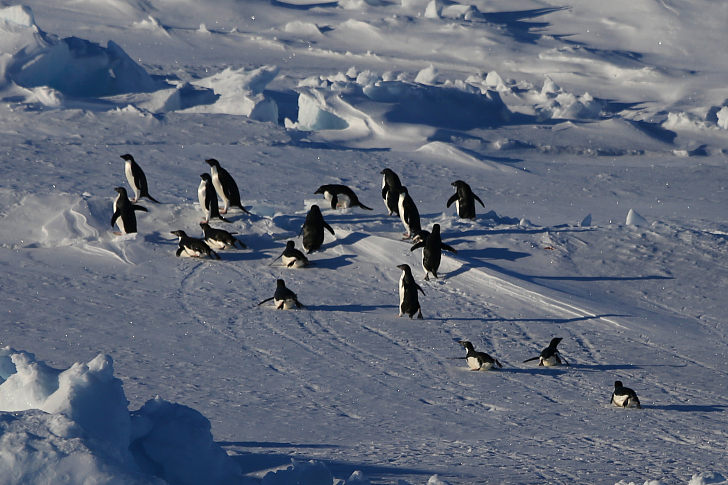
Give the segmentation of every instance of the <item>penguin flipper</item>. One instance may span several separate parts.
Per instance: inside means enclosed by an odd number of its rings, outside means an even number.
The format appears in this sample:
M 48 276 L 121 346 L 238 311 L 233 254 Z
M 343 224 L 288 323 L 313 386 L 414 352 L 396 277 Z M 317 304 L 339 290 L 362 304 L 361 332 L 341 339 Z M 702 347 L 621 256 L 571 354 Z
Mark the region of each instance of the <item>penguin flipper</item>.
M 457 251 L 449 245 L 444 243 L 441 243 L 441 249 L 449 251 L 453 253 L 457 253 Z
M 113 227 L 116 221 L 120 215 L 121 214 L 119 210 L 116 210 L 112 216 L 111 221 L 111 227 Z
M 218 253 L 211 249 L 210 250 L 210 255 L 214 257 L 215 259 L 220 260 L 221 258 Z
M 426 296 L 424 291 L 423 290 L 418 284 L 414 283 L 416 287 L 423 295 L 424 296 Z
M 447 207 L 449 208 L 457 199 L 459 194 L 455 193 L 448 199 L 446 206 Z
M 333 194 L 330 202 L 331 204 L 331 209 L 336 209 L 338 204 L 338 196 L 335 194 Z
M 541 357 L 539 356 L 531 358 L 530 358 L 523 361 L 523 363 L 526 363 L 532 361 L 538 360 Z
M 294 260 L 293 260 L 289 263 L 287 265 L 288 268 L 294 267 L 293 266 L 296 262 L 295 258 Z
M 473 194 L 474 199 L 478 201 L 484 208 L 485 206 L 483 202 L 477 195 Z
M 502 362 L 501 364 L 497 359 L 494 359 L 495 364 L 500 368 L 503 368 Z
M 180 246 L 177 250 L 175 254 L 177 257 L 181 257 L 180 256 L 184 249 Z
M 421 241 L 415 244 L 411 247 L 410 251 L 414 251 L 414 250 L 419 248 L 424 247 L 425 241 L 423 240 L 419 240 Z
M 137 211 L 141 211 L 148 212 L 148 208 L 147 210 L 145 207 L 135 204 L 133 204 L 132 207 L 133 210 Z
M 145 197 L 151 201 L 155 203 L 159 204 L 160 202 L 147 193 L 146 193 L 141 196 Z
M 335 236 L 335 232 L 334 231 L 329 224 L 324 221 L 323 220 L 323 225 L 331 234 Z
M 274 299 L 274 297 L 270 297 L 262 301 L 257 304 L 258 306 L 262 305 L 262 304 L 272 300 Z

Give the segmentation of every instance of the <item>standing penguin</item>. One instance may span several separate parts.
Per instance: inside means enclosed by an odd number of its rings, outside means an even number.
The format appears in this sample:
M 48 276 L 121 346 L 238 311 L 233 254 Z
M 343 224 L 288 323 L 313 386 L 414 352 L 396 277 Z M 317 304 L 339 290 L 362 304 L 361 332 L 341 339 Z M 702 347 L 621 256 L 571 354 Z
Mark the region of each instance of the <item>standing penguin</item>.
M 616 406 L 625 408 L 630 407 L 641 408 L 641 405 L 635 391 L 630 388 L 624 387 L 621 381 L 617 380 L 614 384 L 614 390 L 611 397 L 610 403 Z
M 401 220 L 407 232 L 404 233 L 405 239 L 409 239 L 417 235 L 421 230 L 421 224 L 418 210 L 406 187 L 400 187 L 398 202 L 398 212 Z
M 441 256 L 442 250 L 446 250 L 456 254 L 456 250 L 447 244 L 441 242 L 440 229 L 440 224 L 434 223 L 432 230 L 425 238 L 420 240 L 411 247 L 411 251 L 421 247 L 423 248 L 422 257 L 422 266 L 425 272 L 425 280 L 429 281 L 429 273 L 432 273 L 435 278 L 438 278 L 437 273 L 441 260 Z
M 469 368 L 474 371 L 481 370 L 488 370 L 495 366 L 502 368 L 502 364 L 496 359 L 484 352 L 475 351 L 473 344 L 471 342 L 463 340 L 458 342 L 467 352 L 465 358 Z
M 295 243 L 292 239 L 286 242 L 286 247 L 280 256 L 274 259 L 271 264 L 280 258 L 284 266 L 290 268 L 298 268 L 308 266 L 309 261 L 305 255 L 299 250 L 295 248 Z
M 200 225 L 203 231 L 205 241 L 208 245 L 217 249 L 225 249 L 238 247 L 241 249 L 245 249 L 248 247 L 242 242 L 233 236 L 237 233 L 232 233 L 222 229 L 213 228 L 206 222 L 201 222 Z
M 112 228 L 117 220 L 120 231 L 124 234 L 137 233 L 137 224 L 134 211 L 148 211 L 145 207 L 132 203 L 128 198 L 126 189 L 122 187 L 116 187 L 114 190 L 119 193 L 113 204 L 113 209 L 114 211 L 111 220 Z
M 217 194 L 210 174 L 205 173 L 200 174 L 201 180 L 198 190 L 198 199 L 202 210 L 205 215 L 205 223 L 209 222 L 212 217 L 230 223 L 231 221 L 221 216 L 219 210 Z
M 334 231 L 324 220 L 322 214 L 318 205 L 313 205 L 308 212 L 304 223 L 299 233 L 299 237 L 303 233 L 303 247 L 310 255 L 310 253 L 319 249 L 323 243 L 324 239 L 324 227 L 333 235 L 335 235 Z
M 465 182 L 461 180 L 457 180 L 450 185 L 456 187 L 456 193 L 450 197 L 447 203 L 448 209 L 454 201 L 456 205 L 456 210 L 460 218 L 472 219 L 476 219 L 475 202 L 476 199 L 484 208 L 484 204 L 480 198 L 473 193 L 469 185 Z
M 395 172 L 388 168 L 385 168 L 379 173 L 383 175 L 382 182 L 382 198 L 390 216 L 395 214 L 399 215 L 398 202 L 400 189 L 402 185 L 399 178 Z
M 562 338 L 552 338 L 549 345 L 541 351 L 540 355 L 523 361 L 524 363 L 539 359 L 539 366 L 554 366 L 563 364 L 568 365 L 570 364 L 560 354 L 557 347 Z
M 277 279 L 277 284 L 274 296 L 266 299 L 257 304 L 258 306 L 273 299 L 276 309 L 290 309 L 294 306 L 301 309 L 304 305 L 299 302 L 295 293 L 286 287 L 283 279 Z
M 317 194 L 323 194 L 326 200 L 330 201 L 331 205 L 331 209 L 355 207 L 356 206 L 368 210 L 373 210 L 373 209 L 362 204 L 352 189 L 345 185 L 337 184 L 327 184 L 319 187 L 314 193 Z
M 212 158 L 204 160 L 210 165 L 212 180 L 218 194 L 223 201 L 224 206 L 220 213 L 225 214 L 229 207 L 238 207 L 246 213 L 251 214 L 241 203 L 239 190 L 237 185 L 231 175 L 221 166 L 217 160 Z
M 201 257 L 205 256 L 214 258 L 215 259 L 221 259 L 219 255 L 207 245 L 204 240 L 188 236 L 183 230 L 175 230 L 170 233 L 179 237 L 178 248 L 176 252 L 176 256 L 179 257 L 183 255 L 186 257 Z
M 135 194 L 135 198 L 130 202 L 137 202 L 141 197 L 145 197 L 152 201 L 152 202 L 159 203 L 158 201 L 149 195 L 146 176 L 141 168 L 135 161 L 132 155 L 128 154 L 125 154 L 120 156 L 125 162 L 125 173 L 129 184 L 132 188 Z
M 416 283 L 412 274 L 410 266 L 407 263 L 396 266 L 403 271 L 399 281 L 399 315 L 400 317 L 406 314 L 411 318 L 417 313 L 417 319 L 423 318 L 418 298 L 418 289 L 424 296 L 425 294 L 421 287 Z

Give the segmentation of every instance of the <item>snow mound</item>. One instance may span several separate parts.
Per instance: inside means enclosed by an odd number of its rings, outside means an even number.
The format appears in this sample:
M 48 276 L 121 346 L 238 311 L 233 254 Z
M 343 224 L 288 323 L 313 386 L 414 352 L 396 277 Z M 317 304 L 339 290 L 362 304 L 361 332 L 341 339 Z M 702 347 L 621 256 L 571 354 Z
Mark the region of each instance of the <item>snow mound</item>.
M 203 483 L 218 484 L 240 483 L 241 473 L 234 461 L 212 439 L 209 420 L 193 409 L 156 398 L 149 401 L 139 410 L 130 414 L 121 381 L 113 375 L 113 361 L 108 355 L 100 354 L 87 363 L 76 363 L 66 370 L 53 369 L 35 358 L 33 354 L 6 347 L 0 350 L 0 475 L 0 484 L 23 483 L 114 483 L 162 483 L 156 478 L 163 478 L 167 483 L 183 485 Z
M 631 226 L 648 226 L 648 221 L 642 216 L 631 208 L 628 212 L 626 219 L 626 225 Z
M 0 9 L 0 49 L 4 53 L 0 59 L 0 87 L 13 83 L 26 88 L 46 86 L 66 95 L 82 97 L 94 97 L 153 90 L 157 85 L 146 71 L 129 57 L 120 46 L 110 40 L 105 48 L 96 43 L 75 37 L 60 38 L 44 32 L 37 26 L 31 8 L 24 6 L 15 6 Z

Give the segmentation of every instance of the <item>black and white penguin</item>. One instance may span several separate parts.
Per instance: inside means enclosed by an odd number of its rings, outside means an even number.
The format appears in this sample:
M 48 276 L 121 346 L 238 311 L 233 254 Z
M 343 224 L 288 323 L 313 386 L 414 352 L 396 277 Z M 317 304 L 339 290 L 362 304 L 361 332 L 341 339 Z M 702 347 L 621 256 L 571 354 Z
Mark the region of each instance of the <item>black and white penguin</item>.
M 328 230 L 332 235 L 336 235 L 334 231 L 325 221 L 318 205 L 313 205 L 308 212 L 304 223 L 298 236 L 303 235 L 303 239 L 302 243 L 304 248 L 309 254 L 314 251 L 318 250 L 322 246 L 324 239 L 324 228 Z
M 218 249 L 226 249 L 238 247 L 241 249 L 246 249 L 247 247 L 243 242 L 234 237 L 234 232 L 232 233 L 222 229 L 213 228 L 206 222 L 201 222 L 200 225 L 204 234 L 204 240 L 211 248 Z
M 345 185 L 337 184 L 327 184 L 319 187 L 314 193 L 317 194 L 323 194 L 326 200 L 330 202 L 332 209 L 355 207 L 360 207 L 367 210 L 373 210 L 373 209 L 362 204 L 352 189 Z
M 496 366 L 499 368 L 503 367 L 499 361 L 485 352 L 475 351 L 473 344 L 471 342 L 463 340 L 458 342 L 467 351 L 465 359 L 469 368 L 474 371 L 483 370 L 488 370 Z
M 411 251 L 421 247 L 423 248 L 422 255 L 422 266 L 425 272 L 425 280 L 429 281 L 429 273 L 432 273 L 435 278 L 438 278 L 437 273 L 441 260 L 441 256 L 442 250 L 446 250 L 456 254 L 456 250 L 449 245 L 442 242 L 440 232 L 440 225 L 435 223 L 430 233 L 423 237 L 422 233 L 427 231 L 422 231 L 418 237 L 419 241 L 411 247 Z
M 286 247 L 280 256 L 274 259 L 271 264 L 280 258 L 282 260 L 283 266 L 290 268 L 301 268 L 309 265 L 309 261 L 303 253 L 295 247 L 295 243 L 292 239 L 286 242 Z
M 290 309 L 294 306 L 301 309 L 304 305 L 299 302 L 295 293 L 286 287 L 283 279 L 277 279 L 277 284 L 274 296 L 266 299 L 257 304 L 258 306 L 273 299 L 276 309 Z
M 614 390 L 611 397 L 610 403 L 616 406 L 625 408 L 630 407 L 641 408 L 641 405 L 635 391 L 630 388 L 624 387 L 621 381 L 617 380 L 614 384 Z
M 405 239 L 411 238 L 418 234 L 421 230 L 421 224 L 418 210 L 406 187 L 400 187 L 398 202 L 398 212 L 401 220 L 405 228 L 406 232 L 404 233 Z
M 382 198 L 390 216 L 393 215 L 399 215 L 398 202 L 400 189 L 402 185 L 399 178 L 395 172 L 388 168 L 386 168 L 379 173 L 383 175 L 382 182 Z
M 484 204 L 480 198 L 473 193 L 469 185 L 460 179 L 450 184 L 456 188 L 456 193 L 450 197 L 447 203 L 448 209 L 452 203 L 455 202 L 457 214 L 461 218 L 472 219 L 476 219 L 475 202 L 476 199 L 484 208 Z
M 237 207 L 247 214 L 252 214 L 241 204 L 239 189 L 233 178 L 228 171 L 223 168 L 216 159 L 210 159 L 205 160 L 210 166 L 212 180 L 218 194 L 224 202 L 224 208 L 219 211 L 223 214 L 227 213 L 229 207 Z
M 150 195 L 148 191 L 148 186 L 146 176 L 141 168 L 130 154 L 125 154 L 120 156 L 125 162 L 125 171 L 126 177 L 135 194 L 135 198 L 131 202 L 137 202 L 141 197 L 145 197 L 153 202 L 160 203 Z
M 179 237 L 179 245 L 175 255 L 178 257 L 182 256 L 187 257 L 201 257 L 205 256 L 217 259 L 222 259 L 215 251 L 210 248 L 204 240 L 188 236 L 183 230 L 175 230 L 170 233 Z
M 137 225 L 135 211 L 140 211 L 149 212 L 145 207 L 133 203 L 129 200 L 126 189 L 122 187 L 116 187 L 115 190 L 118 194 L 113 204 L 113 214 L 111 220 L 112 228 L 117 221 L 119 228 L 122 234 L 137 233 Z
M 536 360 L 539 360 L 539 366 L 555 366 L 564 364 L 569 365 L 565 358 L 561 356 L 557 348 L 558 345 L 562 338 L 552 338 L 549 345 L 541 351 L 540 355 L 523 361 L 524 363 Z
M 419 291 L 425 296 L 424 290 L 415 282 L 410 266 L 407 263 L 396 266 L 403 271 L 399 281 L 399 316 L 408 315 L 411 319 L 417 312 L 417 319 L 423 319 L 417 291 Z
M 230 224 L 231 221 L 220 215 L 217 194 L 211 176 L 206 173 L 200 174 L 201 180 L 198 190 L 198 199 L 202 210 L 205 215 L 205 220 L 202 222 L 209 222 L 211 218 L 219 219 Z

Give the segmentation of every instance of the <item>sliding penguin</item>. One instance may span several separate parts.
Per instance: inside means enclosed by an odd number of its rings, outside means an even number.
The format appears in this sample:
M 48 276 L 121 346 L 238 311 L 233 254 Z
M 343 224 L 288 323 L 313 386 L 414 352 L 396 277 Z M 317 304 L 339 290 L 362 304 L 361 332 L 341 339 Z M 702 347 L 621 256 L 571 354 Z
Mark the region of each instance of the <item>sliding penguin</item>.
M 282 260 L 283 266 L 290 268 L 299 268 L 308 266 L 309 261 L 303 253 L 295 247 L 295 243 L 292 239 L 286 242 L 286 247 L 280 256 L 274 259 L 271 264 L 280 258 Z
M 258 303 L 258 306 L 273 299 L 276 309 L 290 309 L 294 306 L 301 308 L 304 306 L 298 301 L 296 293 L 286 287 L 283 279 L 277 279 L 277 286 L 273 297 L 268 298 Z
M 221 216 L 220 214 L 217 195 L 211 176 L 206 173 L 200 174 L 201 180 L 198 190 L 198 199 L 202 210 L 205 215 L 205 223 L 209 222 L 211 218 L 215 218 L 231 224 L 231 221 Z
M 237 185 L 232 177 L 227 170 L 220 166 L 219 162 L 214 158 L 204 160 L 210 165 L 212 180 L 218 194 L 223 201 L 224 206 L 220 213 L 225 214 L 230 207 L 238 207 L 247 214 L 251 214 L 241 203 L 239 190 Z
M 112 228 L 117 221 L 119 228 L 122 234 L 137 233 L 137 224 L 135 215 L 135 211 L 140 211 L 149 212 L 145 207 L 132 203 L 128 198 L 126 189 L 122 187 L 117 187 L 113 189 L 119 193 L 113 204 L 113 214 L 111 220 Z
M 407 232 L 404 233 L 405 239 L 409 239 L 418 234 L 421 230 L 421 224 L 418 210 L 406 187 L 400 187 L 398 202 L 398 212 L 401 220 Z
M 388 168 L 385 168 L 379 173 L 383 175 L 382 182 L 382 198 L 390 216 L 395 214 L 399 215 L 398 202 L 400 189 L 402 185 L 399 178 L 395 172 Z
M 310 253 L 319 249 L 323 243 L 324 239 L 324 227 L 333 235 L 335 235 L 334 231 L 324 220 L 322 214 L 318 205 L 313 205 L 307 214 L 305 221 L 298 235 L 303 235 L 303 247 L 310 255 Z
M 360 207 L 367 210 L 373 210 L 373 209 L 362 204 L 352 189 L 345 185 L 337 184 L 327 184 L 319 187 L 314 193 L 317 194 L 323 194 L 326 200 L 330 201 L 331 205 L 331 209 L 355 207 Z
M 422 257 L 422 266 L 425 272 L 425 280 L 429 281 L 429 273 L 432 273 L 435 278 L 438 278 L 437 273 L 441 260 L 442 250 L 446 250 L 456 254 L 455 249 L 441 241 L 440 230 L 440 225 L 436 223 L 429 234 L 411 247 L 411 251 L 421 247 L 423 248 Z
M 483 370 L 488 370 L 496 366 L 499 368 L 503 367 L 499 361 L 485 352 L 475 351 L 473 344 L 471 342 L 463 340 L 464 341 L 459 341 L 460 345 L 467 351 L 465 358 L 469 368 L 474 371 Z
M 424 296 L 425 294 L 421 287 L 416 283 L 412 274 L 410 266 L 407 263 L 396 266 L 403 271 L 399 281 L 399 315 L 400 317 L 406 314 L 411 318 L 417 313 L 417 319 L 423 318 L 418 298 L 418 289 Z
M 630 407 L 641 408 L 641 405 L 635 391 L 630 388 L 624 387 L 620 380 L 614 382 L 614 390 L 611 397 L 610 403 L 616 406 L 625 408 Z
M 539 366 L 554 366 L 562 364 L 569 365 L 565 358 L 562 357 L 557 349 L 557 347 L 562 338 L 552 338 L 551 342 L 546 348 L 541 351 L 540 355 L 523 361 L 524 363 L 539 359 Z
M 204 240 L 188 236 L 183 230 L 175 230 L 170 233 L 179 237 L 178 248 L 175 255 L 178 257 L 182 256 L 189 257 L 201 257 L 205 256 L 214 258 L 215 259 L 221 259 L 219 255 L 207 245 Z
M 456 205 L 456 210 L 460 218 L 472 219 L 476 219 L 475 202 L 476 199 L 484 208 L 484 204 L 480 198 L 473 193 L 469 185 L 460 179 L 450 184 L 456 188 L 456 193 L 450 197 L 447 203 L 448 209 L 454 201 Z
M 125 172 L 127 179 L 135 194 L 135 198 L 131 202 L 137 202 L 141 197 L 145 197 L 155 203 L 159 203 L 158 201 L 149 195 L 147 180 L 142 168 L 137 164 L 132 155 L 128 154 L 125 154 L 120 156 L 125 162 Z
M 233 236 L 237 233 L 232 233 L 222 229 L 213 228 L 206 222 L 201 222 L 200 225 L 204 234 L 204 239 L 208 246 L 217 249 L 226 249 L 238 247 L 241 249 L 247 249 L 246 245 Z

